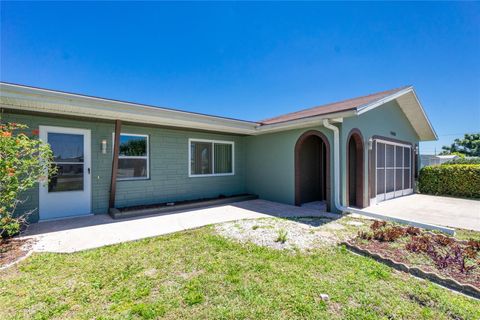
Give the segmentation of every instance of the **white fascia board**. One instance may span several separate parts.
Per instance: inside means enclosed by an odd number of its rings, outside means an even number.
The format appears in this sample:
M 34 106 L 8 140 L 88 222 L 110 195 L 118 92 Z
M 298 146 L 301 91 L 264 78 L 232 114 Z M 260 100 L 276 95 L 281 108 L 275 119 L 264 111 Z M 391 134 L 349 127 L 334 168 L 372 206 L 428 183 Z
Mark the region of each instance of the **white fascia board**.
M 359 116 L 360 115 L 366 112 L 376 108 L 401 96 L 409 92 L 413 91 L 413 86 L 412 88 L 411 86 L 404 89 L 386 97 L 360 107 L 356 109 Z
M 3 107 L 12 109 L 39 112 L 105 119 L 118 119 L 124 121 L 135 122 L 159 125 L 181 127 L 244 134 L 252 134 L 258 124 L 253 122 L 231 119 L 181 111 L 155 107 L 91 97 L 86 97 L 73 94 L 53 92 L 49 90 L 39 89 L 1 83 L 0 89 L 0 102 Z
M 356 115 L 356 111 L 354 110 L 288 121 L 269 125 L 262 125 L 255 122 L 232 119 L 157 107 L 87 96 L 80 95 L 5 83 L 0 83 L 0 107 L 17 110 L 93 118 L 112 120 L 116 119 L 128 122 L 214 131 L 236 134 L 257 135 L 313 126 L 322 125 L 323 119 L 330 119 L 334 122 L 342 121 L 342 118 Z
M 418 98 L 417 94 L 412 86 L 410 86 L 393 94 L 381 99 L 369 104 L 362 106 L 357 109 L 357 114 L 360 115 L 371 110 L 376 108 L 386 103 L 394 100 L 408 93 L 412 93 L 421 111 L 423 116 L 432 134 L 433 140 L 428 137 L 424 138 L 420 137 L 422 141 L 437 140 L 439 139 L 427 115 L 426 114 L 424 109 Z
M 426 120 L 433 134 L 434 138 L 434 140 L 438 140 L 438 136 L 430 121 L 430 120 L 427 115 L 414 89 L 412 87 L 412 92 L 422 112 L 424 117 Z
M 323 126 L 323 119 L 332 119 L 332 122 L 342 122 L 344 117 L 350 117 L 356 115 L 356 111 L 352 110 L 350 111 L 340 112 L 331 114 L 318 116 L 307 118 L 292 120 L 280 123 L 263 125 L 257 127 L 255 135 L 270 133 L 281 131 L 318 126 Z

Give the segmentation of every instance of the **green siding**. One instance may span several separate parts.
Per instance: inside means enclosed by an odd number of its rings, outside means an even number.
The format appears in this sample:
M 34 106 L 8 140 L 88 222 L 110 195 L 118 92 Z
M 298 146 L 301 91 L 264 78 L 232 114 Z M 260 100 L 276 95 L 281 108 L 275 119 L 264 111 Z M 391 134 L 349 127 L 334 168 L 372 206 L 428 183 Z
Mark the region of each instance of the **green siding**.
M 122 132 L 126 133 L 149 134 L 150 147 L 150 179 L 146 180 L 124 181 L 117 181 L 116 207 L 214 197 L 221 194 L 226 195 L 245 193 L 245 156 L 244 137 L 240 136 L 153 127 L 146 127 L 130 125 L 123 125 Z M 112 156 L 112 135 L 115 123 L 92 119 L 88 121 L 44 116 L 8 113 L 6 110 L 3 116 L 3 121 L 27 124 L 32 130 L 41 125 L 91 129 L 92 193 L 92 211 L 96 214 L 107 213 L 110 183 Z M 188 177 L 188 138 L 226 140 L 235 142 L 235 175 L 231 176 L 203 177 Z M 17 208 L 17 213 L 35 210 L 29 219 L 33 222 L 38 221 L 38 203 L 39 199 L 37 187 L 24 194 L 21 199 L 28 199 Z M 101 142 L 104 138 L 108 140 L 108 147 L 106 155 L 101 153 Z
M 341 180 L 343 203 L 346 204 L 346 152 L 348 135 L 353 128 L 357 128 L 361 131 L 364 141 L 364 154 L 365 158 L 364 165 L 365 178 L 364 185 L 364 200 L 366 204 L 368 199 L 368 141 L 372 136 L 377 135 L 404 141 L 414 144 L 418 143 L 419 138 L 414 129 L 399 106 L 394 100 L 357 117 L 345 118 L 341 127 L 340 138 Z M 396 133 L 395 137 L 391 133 L 392 131 Z
M 294 204 L 295 200 L 295 179 L 294 156 L 295 145 L 299 137 L 305 132 L 311 130 L 317 130 L 326 135 L 332 149 L 333 143 L 333 135 L 330 130 L 325 129 L 324 127 L 319 126 L 310 128 L 293 130 L 250 137 L 246 137 L 247 155 L 247 192 L 257 194 L 260 198 L 273 201 L 290 204 Z M 330 184 L 333 191 L 333 167 L 331 164 L 330 169 Z M 333 163 L 333 151 L 330 154 L 330 163 Z M 333 197 L 330 202 L 333 204 Z

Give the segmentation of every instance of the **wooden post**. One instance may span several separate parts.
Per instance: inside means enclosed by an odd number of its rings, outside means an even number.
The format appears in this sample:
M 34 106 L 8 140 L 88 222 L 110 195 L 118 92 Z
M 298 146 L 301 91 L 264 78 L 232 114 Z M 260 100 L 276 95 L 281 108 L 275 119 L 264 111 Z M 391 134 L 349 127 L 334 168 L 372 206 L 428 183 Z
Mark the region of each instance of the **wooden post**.
M 118 161 L 119 151 L 120 139 L 121 127 L 122 123 L 121 120 L 116 120 L 115 123 L 114 141 L 113 152 L 112 168 L 111 183 L 110 189 L 109 208 L 114 208 L 115 206 L 116 183 L 116 180 L 118 168 Z

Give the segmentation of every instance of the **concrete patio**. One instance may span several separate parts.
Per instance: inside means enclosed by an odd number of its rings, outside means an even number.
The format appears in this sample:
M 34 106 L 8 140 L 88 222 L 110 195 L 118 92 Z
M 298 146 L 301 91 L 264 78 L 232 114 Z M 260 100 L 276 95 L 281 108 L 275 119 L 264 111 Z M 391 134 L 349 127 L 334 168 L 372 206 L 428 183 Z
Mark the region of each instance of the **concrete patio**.
M 417 194 L 406 196 L 382 202 L 379 204 L 365 208 L 364 211 L 380 214 L 391 217 L 419 222 L 464 229 L 480 231 L 480 201 L 465 199 Z
M 338 215 L 308 208 L 292 206 L 263 200 L 252 200 L 232 204 L 186 211 L 128 219 L 114 220 L 107 214 L 36 223 L 30 226 L 22 237 L 34 239 L 33 251 L 42 252 L 58 252 L 68 253 L 151 237 L 157 236 L 218 223 L 243 219 L 265 218 L 274 216 L 279 217 L 295 217 L 316 216 L 338 218 Z

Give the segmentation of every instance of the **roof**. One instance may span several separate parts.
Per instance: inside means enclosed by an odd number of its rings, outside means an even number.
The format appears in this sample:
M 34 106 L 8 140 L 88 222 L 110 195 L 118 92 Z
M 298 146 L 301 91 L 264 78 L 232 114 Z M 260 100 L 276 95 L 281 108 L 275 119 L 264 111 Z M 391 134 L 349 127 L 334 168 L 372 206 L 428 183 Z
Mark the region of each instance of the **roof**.
M 359 108 L 386 97 L 405 89 L 409 87 L 404 85 L 404 87 L 388 90 L 350 99 L 326 104 L 278 116 L 260 121 L 260 123 L 264 125 L 284 122 L 293 120 L 300 119 L 339 112 L 353 110 L 358 111 Z
M 132 123 L 140 123 L 229 133 L 251 135 L 275 132 L 321 125 L 324 119 L 329 119 L 332 123 L 341 122 L 343 118 L 360 115 L 395 99 L 417 133 L 421 141 L 438 139 L 436 134 L 421 105 L 412 86 L 384 91 L 369 95 L 324 105 L 291 113 L 281 116 L 257 122 L 247 121 L 148 105 L 102 98 L 8 83 L 0 82 L 0 107 L 31 112 L 38 112 L 69 116 L 86 117 L 110 120 L 116 119 Z

